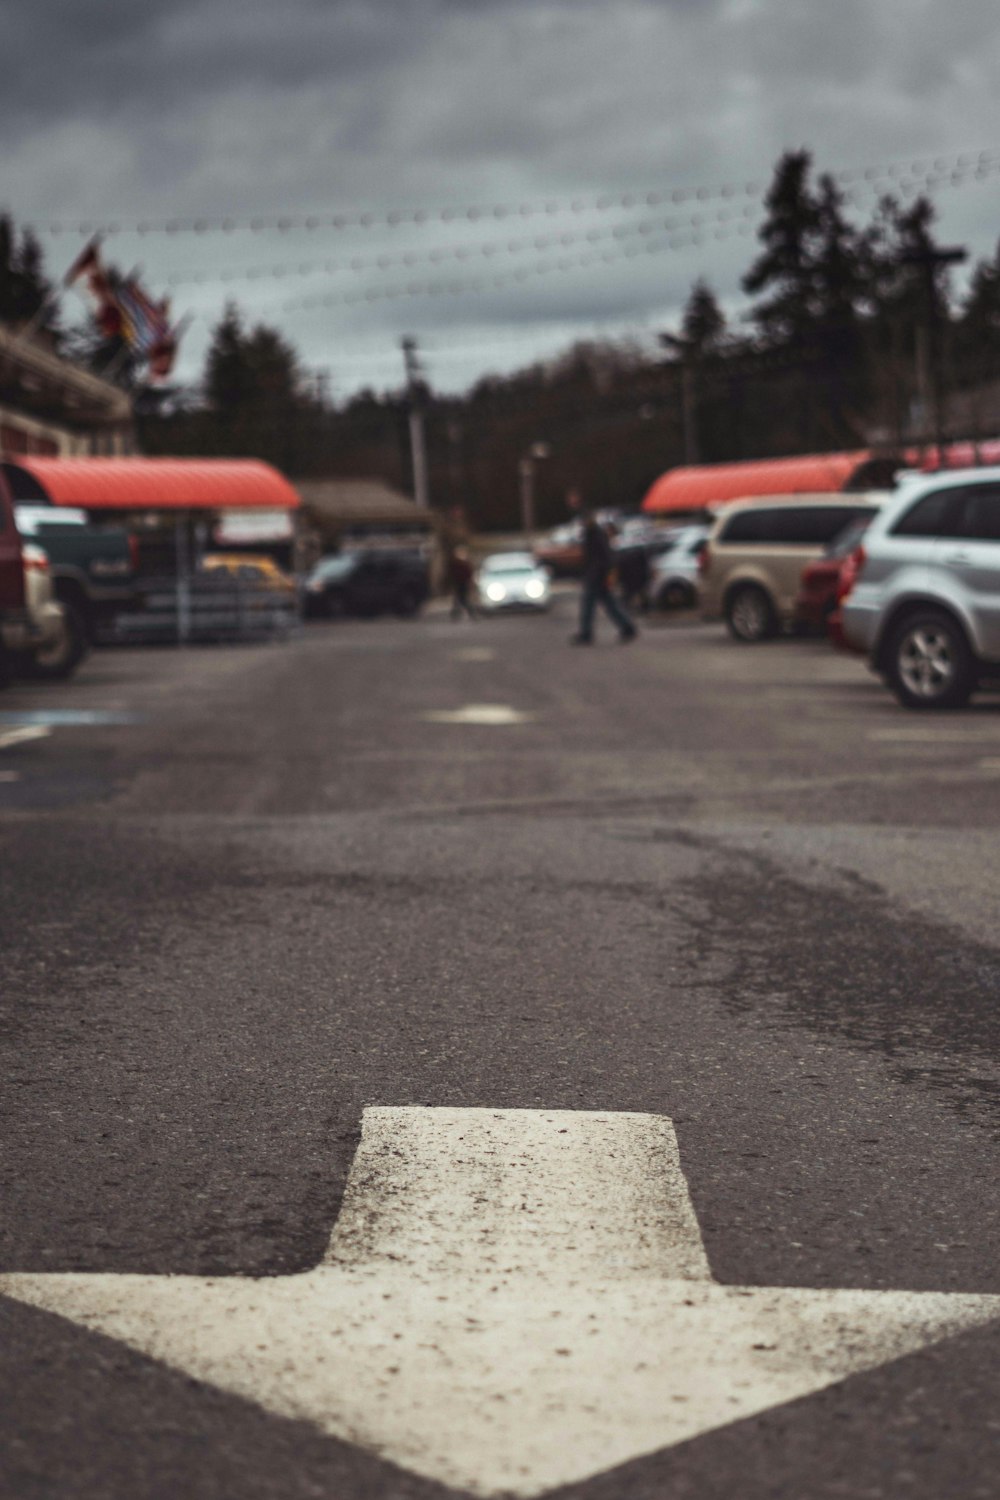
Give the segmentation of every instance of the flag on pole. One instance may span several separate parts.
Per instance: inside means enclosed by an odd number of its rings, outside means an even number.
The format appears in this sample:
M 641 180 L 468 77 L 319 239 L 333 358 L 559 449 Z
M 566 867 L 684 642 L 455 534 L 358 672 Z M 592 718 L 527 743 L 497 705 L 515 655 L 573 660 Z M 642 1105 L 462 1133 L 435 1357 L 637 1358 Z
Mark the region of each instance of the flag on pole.
M 99 238 L 94 238 L 84 248 L 63 277 L 66 286 L 85 276 L 88 289 L 95 302 L 95 321 L 105 338 L 121 338 L 128 351 L 139 360 L 146 363 L 152 379 L 164 379 L 172 369 L 182 326 L 171 327 L 169 299 L 154 300 L 143 288 L 136 271 L 124 277 L 113 268 L 106 266 L 101 259 Z

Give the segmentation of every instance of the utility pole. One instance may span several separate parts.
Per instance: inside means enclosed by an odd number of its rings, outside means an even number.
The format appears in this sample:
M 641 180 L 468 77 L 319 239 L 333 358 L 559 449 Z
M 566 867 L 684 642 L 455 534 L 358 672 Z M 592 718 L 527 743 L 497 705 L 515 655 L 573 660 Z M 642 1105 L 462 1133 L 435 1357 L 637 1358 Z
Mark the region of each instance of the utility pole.
M 422 378 L 423 372 L 419 362 L 417 340 L 411 336 L 404 336 L 401 341 L 406 376 L 409 405 L 409 429 L 415 503 L 422 508 L 428 508 L 430 502 L 424 428 L 424 384 Z
M 967 260 L 967 251 L 960 247 L 928 247 L 901 255 L 901 262 L 913 266 L 923 273 L 923 323 L 917 327 L 915 342 L 916 379 L 918 398 L 923 408 L 924 423 L 931 417 L 939 465 L 942 461 L 945 436 L 942 343 L 942 332 L 935 293 L 935 274 L 937 270 Z
M 529 547 L 533 544 L 535 525 L 534 488 L 535 465 L 537 460 L 548 458 L 551 452 L 549 445 L 543 442 L 535 442 L 522 457 L 519 464 L 521 523 L 526 542 Z

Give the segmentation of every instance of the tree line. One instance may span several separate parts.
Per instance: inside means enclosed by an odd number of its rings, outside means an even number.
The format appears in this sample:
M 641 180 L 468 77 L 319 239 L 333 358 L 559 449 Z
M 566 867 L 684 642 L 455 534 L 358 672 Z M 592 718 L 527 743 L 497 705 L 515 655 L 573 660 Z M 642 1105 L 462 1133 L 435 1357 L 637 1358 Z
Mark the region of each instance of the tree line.
M 518 459 L 543 440 L 551 456 L 536 466 L 537 508 L 543 524 L 564 518 L 566 495 L 575 490 L 597 505 L 635 506 L 657 474 L 684 461 L 714 462 L 876 445 L 892 450 L 910 441 L 995 434 L 956 430 L 950 397 L 982 389 L 1000 375 L 1000 251 L 972 266 L 962 295 L 955 294 L 953 261 L 937 238 L 933 203 L 923 195 L 908 203 L 886 194 L 865 224 L 856 223 L 833 176 L 816 172 L 809 151 L 785 152 L 775 167 L 758 234 L 759 248 L 741 281 L 750 306 L 737 320 L 728 319 L 708 281 L 695 281 L 676 330 L 664 331 L 657 353 L 623 341 L 588 341 L 506 376 L 483 376 L 466 394 L 442 395 L 420 380 L 405 391 L 361 391 L 341 404 L 330 402 L 278 329 L 249 324 L 236 304 L 229 304 L 213 332 L 201 382 L 195 389 L 136 393 L 140 445 L 149 453 L 257 456 L 294 477 L 376 477 L 411 491 L 408 418 L 413 400 L 423 411 L 432 503 L 446 509 L 461 504 L 478 527 L 516 525 Z M 37 241 L 0 216 L 0 322 L 24 323 L 44 307 L 51 294 Z M 50 337 L 87 363 L 114 367 L 113 352 L 77 330 L 64 333 L 52 308 L 41 317 Z M 139 373 L 125 364 L 118 378 L 135 381 Z

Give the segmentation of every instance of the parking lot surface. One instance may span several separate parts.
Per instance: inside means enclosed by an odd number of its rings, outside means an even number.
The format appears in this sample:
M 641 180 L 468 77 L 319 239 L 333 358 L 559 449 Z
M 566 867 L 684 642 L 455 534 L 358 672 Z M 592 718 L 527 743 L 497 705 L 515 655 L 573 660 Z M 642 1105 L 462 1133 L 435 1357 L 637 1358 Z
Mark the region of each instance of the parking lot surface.
M 551 615 L 453 623 L 435 609 L 419 620 L 322 623 L 281 646 L 97 651 L 70 685 L 16 686 L 0 696 L 0 802 L 4 1148 L 0 1162 L 0 1494 L 93 1500 L 289 1500 L 514 1493 L 598 1497 L 995 1497 L 1000 1491 L 996 1402 L 1000 1211 L 995 831 L 1000 804 L 1000 699 L 984 696 L 959 714 L 908 715 L 858 661 L 811 639 L 741 647 L 689 615 L 651 623 L 633 645 L 570 649 L 573 598 L 561 594 Z M 751 1366 L 738 1391 L 668 1380 L 736 1339 Z M 494 1284 L 505 1301 L 488 1379 L 478 1364 Z M 448 1428 L 418 1410 L 425 1357 Z M 725 1309 L 685 1346 L 678 1321 L 717 1304 Z M 768 1310 L 748 1334 L 736 1299 Z M 840 1309 L 816 1333 L 802 1308 Z M 871 1297 L 848 1315 L 841 1293 Z

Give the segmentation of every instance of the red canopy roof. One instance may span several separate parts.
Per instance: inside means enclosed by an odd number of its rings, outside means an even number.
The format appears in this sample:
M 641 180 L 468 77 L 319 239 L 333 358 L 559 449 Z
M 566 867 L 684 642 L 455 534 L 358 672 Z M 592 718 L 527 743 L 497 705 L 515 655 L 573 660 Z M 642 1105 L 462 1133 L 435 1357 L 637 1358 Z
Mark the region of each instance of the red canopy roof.
M 912 447 L 906 449 L 903 456 L 907 465 L 927 471 L 965 467 L 975 467 L 1000 463 L 1000 440 L 992 438 L 975 442 L 971 440 L 946 444 L 943 451 L 934 446 L 924 448 Z
M 849 453 L 834 453 L 787 458 L 678 468 L 668 471 L 655 481 L 641 504 L 643 511 L 654 513 L 690 511 L 711 507 L 731 500 L 760 495 L 795 493 L 839 492 L 872 455 L 868 449 Z
M 301 503 L 295 489 L 277 470 L 262 462 L 247 460 L 152 458 L 49 458 L 19 455 L 16 460 L 6 460 L 15 493 L 26 486 L 18 485 L 16 469 L 31 477 L 53 504 L 90 510 L 291 510 Z

